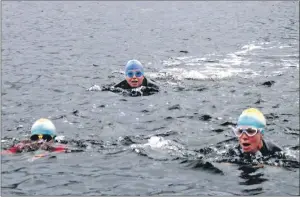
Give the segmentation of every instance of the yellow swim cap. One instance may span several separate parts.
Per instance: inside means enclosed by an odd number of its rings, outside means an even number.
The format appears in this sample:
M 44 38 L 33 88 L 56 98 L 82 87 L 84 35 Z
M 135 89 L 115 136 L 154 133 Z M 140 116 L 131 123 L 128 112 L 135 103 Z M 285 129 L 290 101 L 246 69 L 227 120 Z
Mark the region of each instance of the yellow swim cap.
M 259 110 L 255 108 L 249 108 L 245 110 L 244 110 L 240 116 L 238 120 L 238 126 L 251 126 L 256 128 L 260 128 L 263 129 L 266 125 L 266 120 L 262 112 Z

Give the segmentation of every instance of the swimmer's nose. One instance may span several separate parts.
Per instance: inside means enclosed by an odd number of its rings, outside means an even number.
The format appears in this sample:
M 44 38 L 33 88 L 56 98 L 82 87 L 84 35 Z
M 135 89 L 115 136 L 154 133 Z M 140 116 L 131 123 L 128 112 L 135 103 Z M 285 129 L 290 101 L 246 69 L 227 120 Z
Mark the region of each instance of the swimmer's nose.
M 40 143 L 44 143 L 46 141 L 42 139 L 40 139 L 36 142 Z
M 244 139 L 248 139 L 248 136 L 244 133 L 243 132 L 240 138 L 246 140 Z

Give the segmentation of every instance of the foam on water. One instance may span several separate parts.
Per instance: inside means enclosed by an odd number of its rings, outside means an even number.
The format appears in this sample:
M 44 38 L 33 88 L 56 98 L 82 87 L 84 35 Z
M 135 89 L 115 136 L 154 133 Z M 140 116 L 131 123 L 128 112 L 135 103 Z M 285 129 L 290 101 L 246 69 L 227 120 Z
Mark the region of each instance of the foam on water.
M 212 54 L 206 54 L 204 57 L 188 56 L 173 57 L 162 61 L 164 67 L 159 72 L 149 73 L 150 77 L 158 79 L 170 79 L 179 81 L 186 80 L 201 80 L 220 79 L 224 79 L 238 76 L 242 76 L 243 78 L 260 76 L 262 71 L 261 66 L 276 67 L 275 73 L 280 69 L 295 67 L 299 69 L 299 56 L 291 54 L 291 51 L 281 51 L 291 47 L 279 43 L 267 42 L 253 42 L 243 46 L 238 51 L 230 53 L 226 55 Z M 278 62 L 282 62 L 278 69 Z M 262 59 L 262 61 L 258 60 L 257 56 Z
M 297 160 L 298 162 L 299 160 L 299 150 L 292 150 L 289 148 L 284 148 L 283 152 L 288 156 Z
M 152 149 L 169 150 L 174 150 L 176 151 L 184 149 L 185 148 L 181 145 L 171 140 L 166 140 L 162 137 L 157 136 L 153 136 L 148 139 L 148 142 L 144 144 L 132 144 L 131 147 L 132 149 L 139 148 L 146 148 L 148 147 Z
M 241 49 L 245 49 L 240 51 L 235 52 L 235 54 L 245 54 L 249 53 L 249 52 L 254 50 L 257 49 L 261 49 L 264 47 L 252 44 L 248 44 L 250 45 L 245 45 L 242 47 L 241 48 Z
M 173 157 L 182 157 L 187 150 L 180 144 L 172 140 L 167 140 L 162 137 L 156 136 L 151 136 L 148 140 L 148 142 L 144 144 L 132 144 L 130 147 L 133 151 L 137 153 L 148 157 L 149 158 L 157 160 L 165 160 L 169 159 Z

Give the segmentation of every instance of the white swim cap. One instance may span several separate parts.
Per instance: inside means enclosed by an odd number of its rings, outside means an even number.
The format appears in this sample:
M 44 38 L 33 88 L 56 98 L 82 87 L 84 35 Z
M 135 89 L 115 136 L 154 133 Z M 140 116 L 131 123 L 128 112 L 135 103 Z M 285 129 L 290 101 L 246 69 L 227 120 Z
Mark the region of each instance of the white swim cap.
M 42 118 L 38 120 L 32 125 L 31 132 L 31 136 L 33 135 L 37 135 L 41 134 L 46 135 L 56 136 L 56 129 L 54 125 L 49 119 Z

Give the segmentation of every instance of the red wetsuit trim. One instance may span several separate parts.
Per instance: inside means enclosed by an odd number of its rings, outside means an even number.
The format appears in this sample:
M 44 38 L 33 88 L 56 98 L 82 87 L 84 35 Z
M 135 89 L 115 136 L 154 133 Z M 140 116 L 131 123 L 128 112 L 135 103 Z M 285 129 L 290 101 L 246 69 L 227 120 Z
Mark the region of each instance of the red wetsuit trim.
M 2 151 L 1 154 L 13 154 L 17 153 L 17 150 L 18 148 L 14 146 L 15 147 L 11 147 L 10 149 Z
M 55 148 L 53 151 L 54 152 L 65 152 L 66 148 L 65 146 L 61 145 L 56 147 Z
M 19 146 L 14 146 L 10 148 L 1 152 L 1 154 L 15 154 L 17 153 L 19 148 L 17 147 Z M 53 148 L 55 149 L 51 152 L 65 152 L 67 148 L 65 147 L 67 146 L 60 145 L 56 147 Z

